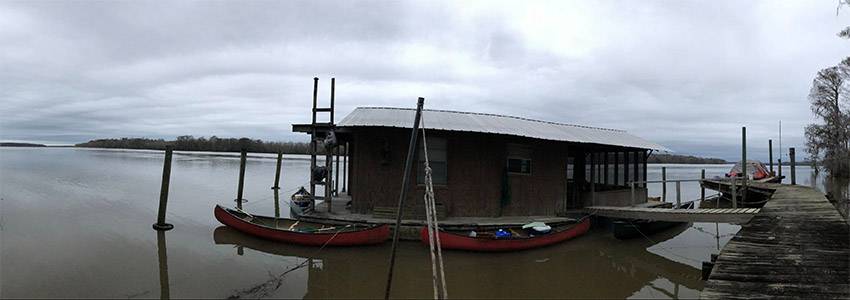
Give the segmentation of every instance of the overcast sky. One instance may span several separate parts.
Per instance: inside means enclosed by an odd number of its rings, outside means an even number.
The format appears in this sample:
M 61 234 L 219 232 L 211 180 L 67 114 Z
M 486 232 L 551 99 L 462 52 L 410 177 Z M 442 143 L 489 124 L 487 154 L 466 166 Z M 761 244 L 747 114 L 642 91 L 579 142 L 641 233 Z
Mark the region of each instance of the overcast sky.
M 320 100 L 328 101 L 330 77 L 336 77 L 337 116 L 344 116 L 357 106 L 415 106 L 416 97 L 426 97 L 426 108 L 507 114 L 552 121 L 623 129 L 683 153 L 735 159 L 740 153 L 740 126 L 747 126 L 751 154 L 766 157 L 767 138 L 778 138 L 778 120 L 783 121 L 783 145 L 803 147 L 803 127 L 814 120 L 806 98 L 817 70 L 832 66 L 850 54 L 850 41 L 838 38 L 836 33 L 850 24 L 850 6 L 836 14 L 837 1 L 821 1 L 732 1 L 728 2 L 656 1 L 515 2 L 261 1 L 43 1 L 0 1 L 0 140 L 72 143 L 107 137 L 243 136 L 280 141 L 307 141 L 307 136 L 291 133 L 291 124 L 309 122 L 313 76 L 320 77 Z

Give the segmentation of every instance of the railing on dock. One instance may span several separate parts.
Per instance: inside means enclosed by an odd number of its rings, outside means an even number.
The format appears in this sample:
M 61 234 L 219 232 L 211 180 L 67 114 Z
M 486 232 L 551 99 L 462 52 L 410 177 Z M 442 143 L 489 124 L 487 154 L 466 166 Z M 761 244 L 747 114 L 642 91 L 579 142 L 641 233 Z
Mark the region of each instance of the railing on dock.
M 681 204 L 681 182 L 701 182 L 703 179 L 675 179 L 669 180 L 663 179 L 665 180 L 656 180 L 634 181 L 630 181 L 629 184 L 631 192 L 630 201 L 631 207 L 636 205 L 635 189 L 635 185 L 639 184 L 643 184 L 658 183 L 662 184 L 663 190 L 661 198 L 662 202 L 666 203 L 666 189 L 667 183 L 671 182 L 675 183 L 676 204 L 674 208 L 678 208 Z M 701 200 L 705 200 L 704 187 L 701 187 Z

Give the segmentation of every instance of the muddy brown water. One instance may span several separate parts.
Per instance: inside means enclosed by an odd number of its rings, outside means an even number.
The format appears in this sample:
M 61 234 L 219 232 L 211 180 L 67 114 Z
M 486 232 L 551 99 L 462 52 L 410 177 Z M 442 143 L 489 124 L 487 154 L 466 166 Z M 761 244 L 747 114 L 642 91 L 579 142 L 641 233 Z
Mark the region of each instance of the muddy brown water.
M 310 298 L 383 297 L 390 244 L 358 248 L 328 248 L 321 250 L 269 242 L 244 235 L 221 226 L 212 215 L 214 204 L 234 205 L 239 158 L 212 156 L 202 153 L 177 153 L 174 158 L 167 219 L 176 229 L 160 234 L 150 228 L 156 217 L 162 168 L 161 152 L 62 148 L 0 148 L 0 298 L 40 298 L 44 297 L 99 298 L 229 298 Z M 596 228 L 583 237 L 546 248 L 510 253 L 444 252 L 449 297 L 453 298 L 694 298 L 703 287 L 698 267 L 730 239 L 740 227 L 728 224 L 694 223 L 684 224 L 646 238 L 619 241 L 603 228 Z M 393 297 L 431 297 L 430 264 L 427 247 L 415 242 L 405 242 L 400 245 Z M 275 206 L 271 187 L 275 165 L 273 155 L 257 155 L 247 164 L 245 211 L 274 216 Z M 285 199 L 298 187 L 306 183 L 308 163 L 303 156 L 291 156 L 284 161 L 279 214 L 289 215 Z M 668 165 L 668 178 L 696 178 L 703 167 L 711 177 L 728 171 L 729 165 Z M 802 184 L 823 185 L 802 166 L 797 172 Z M 683 184 L 683 199 L 698 198 L 698 185 Z M 648 173 L 651 180 L 660 178 L 660 165 L 651 165 Z M 650 186 L 651 195 L 660 194 L 660 186 Z

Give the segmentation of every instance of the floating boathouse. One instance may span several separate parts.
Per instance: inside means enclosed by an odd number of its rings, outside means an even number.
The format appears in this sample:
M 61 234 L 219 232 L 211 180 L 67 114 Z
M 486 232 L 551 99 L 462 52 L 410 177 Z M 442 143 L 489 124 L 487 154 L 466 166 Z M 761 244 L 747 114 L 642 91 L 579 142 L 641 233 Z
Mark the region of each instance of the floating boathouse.
M 631 206 L 631 181 L 645 181 L 647 157 L 654 151 L 670 151 L 665 147 L 620 130 L 573 125 L 501 115 L 440 110 L 423 110 L 422 120 L 440 218 L 497 218 L 527 216 L 561 216 L 588 206 Z M 350 214 L 375 218 L 390 218 L 395 215 L 410 133 L 415 113 L 414 109 L 382 107 L 358 107 L 336 125 L 332 122 L 293 125 L 293 131 L 311 133 L 315 149 L 324 144 L 331 145 L 330 153 L 337 152 L 337 147 L 345 146 L 348 160 L 342 167 L 333 167 L 331 155 L 324 172 L 311 172 L 315 184 L 328 186 L 333 204 L 324 203 L 324 210 L 331 208 L 338 214 Z M 420 136 L 417 167 L 413 169 L 404 209 L 405 219 L 424 218 L 423 150 Z M 333 180 L 344 170 L 347 181 L 347 191 L 334 190 Z M 646 186 L 635 185 L 636 203 L 646 202 Z M 334 144 L 323 143 L 332 132 L 336 140 Z M 323 206 L 319 204 L 315 209 L 321 211 Z

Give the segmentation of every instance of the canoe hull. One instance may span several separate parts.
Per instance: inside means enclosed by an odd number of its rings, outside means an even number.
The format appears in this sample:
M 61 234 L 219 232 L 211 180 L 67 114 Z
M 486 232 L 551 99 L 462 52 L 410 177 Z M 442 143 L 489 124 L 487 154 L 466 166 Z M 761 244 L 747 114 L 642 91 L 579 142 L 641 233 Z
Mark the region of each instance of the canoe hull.
M 582 221 L 562 231 L 530 238 L 520 239 L 502 239 L 476 238 L 442 231 L 438 231 L 441 242 L 442 249 L 450 249 L 487 252 L 497 252 L 516 251 L 542 247 L 565 241 L 585 234 L 590 229 L 590 218 L 584 218 Z M 426 227 L 422 227 L 420 234 L 420 239 L 426 245 L 428 245 L 428 231 Z
M 341 232 L 333 231 L 318 233 L 307 233 L 273 228 L 252 223 L 242 219 L 229 212 L 218 204 L 214 210 L 216 219 L 223 224 L 246 234 L 270 240 L 288 243 L 312 246 L 354 246 L 379 244 L 389 239 L 390 231 L 389 225 L 381 225 L 366 229 L 347 232 Z

